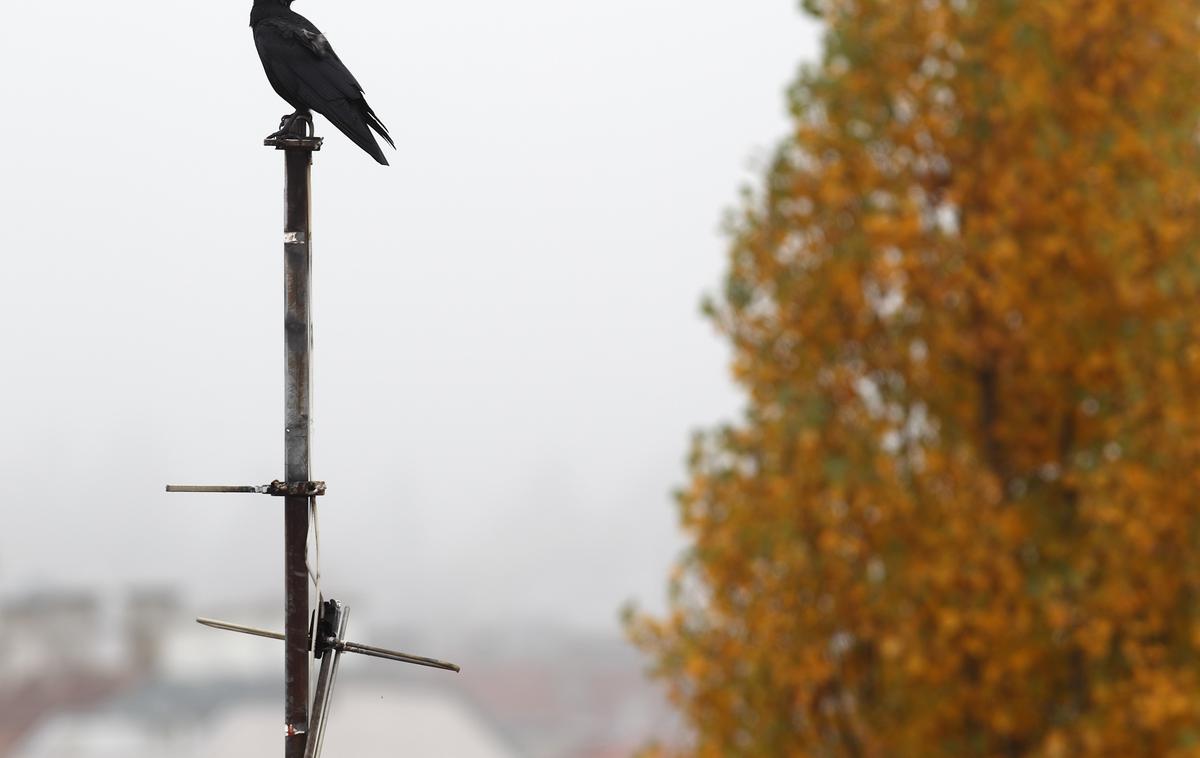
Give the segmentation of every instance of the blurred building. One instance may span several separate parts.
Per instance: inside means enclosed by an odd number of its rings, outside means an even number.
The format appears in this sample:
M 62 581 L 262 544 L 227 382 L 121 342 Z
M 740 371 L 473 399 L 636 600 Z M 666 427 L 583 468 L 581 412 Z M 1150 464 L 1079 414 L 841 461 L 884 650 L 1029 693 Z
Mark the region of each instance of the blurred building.
M 79 591 L 40 591 L 0 602 L 0 756 L 6 756 L 41 723 L 54 714 L 70 708 L 87 708 L 112 696 L 126 684 L 128 675 L 124 667 L 112 659 L 111 648 L 97 631 L 103 626 L 100 600 L 91 593 Z
M 46 721 L 10 754 L 12 758 L 206 758 L 255 758 L 280 753 L 282 740 L 281 685 L 277 682 L 212 681 L 202 684 L 152 683 L 89 710 L 61 713 Z M 446 693 L 352 680 L 338 683 L 323 755 L 329 758 L 390 758 L 398 754 L 418 756 L 454 756 L 458 758 L 514 758 L 519 754 L 462 701 Z
M 184 758 L 215 755 L 249 758 L 279 752 L 282 730 L 282 648 L 277 641 L 218 631 L 196 625 L 174 592 L 146 588 L 109 601 L 85 592 L 38 592 L 0 604 L 0 758 Z M 464 665 L 461 676 L 347 655 L 337 684 L 324 753 L 328 758 L 406 755 L 465 758 L 603 758 L 630 754 L 651 739 L 677 741 L 680 728 L 663 699 L 641 674 L 642 661 L 620 638 L 536 627 L 459 633 L 432 639 L 412 629 L 372 632 L 359 616 L 352 638 L 448 657 Z M 226 609 L 221 616 L 262 628 L 278 626 L 278 609 L 272 605 Z
M 9 600 L 0 605 L 0 675 L 11 681 L 98 669 L 100 642 L 93 633 L 99 626 L 99 600 L 91 593 L 76 591 L 64 592 L 37 592 Z
M 128 597 L 124 624 L 129 666 L 134 673 L 141 676 L 151 675 L 157 672 L 162 662 L 163 650 L 168 628 L 180 615 L 180 601 L 174 592 L 160 588 L 135 590 Z

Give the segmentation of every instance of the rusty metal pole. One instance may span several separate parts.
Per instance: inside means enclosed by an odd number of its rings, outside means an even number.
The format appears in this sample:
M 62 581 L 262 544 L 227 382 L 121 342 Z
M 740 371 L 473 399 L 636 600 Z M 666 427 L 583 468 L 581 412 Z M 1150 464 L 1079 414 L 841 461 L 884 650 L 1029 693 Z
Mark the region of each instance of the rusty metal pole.
M 285 621 L 283 634 L 210 619 L 196 619 L 203 625 L 285 641 L 285 758 L 319 757 L 339 653 L 347 652 L 459 672 L 454 664 L 344 640 L 347 607 L 333 600 L 325 604 L 310 639 L 307 548 L 309 520 L 317 496 L 325 495 L 325 483 L 311 479 L 311 364 L 312 342 L 311 294 L 311 178 L 312 152 L 320 150 L 323 140 L 312 134 L 311 114 L 298 112 L 283 119 L 280 131 L 264 139 L 264 145 L 285 151 L 285 216 L 284 239 L 285 277 L 285 480 L 262 485 L 166 485 L 167 492 L 264 494 L 285 498 Z M 323 664 L 313 714 L 309 712 L 310 650 L 328 656 Z
M 285 257 L 285 342 L 286 368 L 285 397 L 285 475 L 287 483 L 301 483 L 310 481 L 310 437 L 312 325 L 310 308 L 311 290 L 311 247 L 310 178 L 312 157 L 315 148 L 306 144 L 285 145 L 286 166 L 284 251 Z M 307 552 L 310 496 L 286 496 L 285 506 L 285 758 L 303 758 L 308 727 L 309 665 L 309 610 Z M 291 139 L 289 144 L 305 143 L 308 139 Z

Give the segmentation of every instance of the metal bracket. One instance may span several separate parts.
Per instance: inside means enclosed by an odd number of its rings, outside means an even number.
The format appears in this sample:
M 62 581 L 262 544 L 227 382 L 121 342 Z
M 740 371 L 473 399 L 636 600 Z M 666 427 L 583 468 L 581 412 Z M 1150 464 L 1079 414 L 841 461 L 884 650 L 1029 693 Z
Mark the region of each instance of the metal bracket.
M 271 137 L 264 140 L 264 146 L 273 147 L 277 150 L 306 150 L 315 152 L 321 149 L 323 142 L 323 138 L 315 137 L 282 136 L 278 137 Z
M 265 494 L 278 497 L 309 497 L 322 496 L 326 494 L 326 483 L 322 481 L 296 482 L 285 482 L 278 480 L 274 480 L 270 484 L 258 486 L 187 485 L 166 485 L 166 492 L 179 493 Z
M 296 150 L 319 151 L 323 143 L 323 139 L 315 135 L 315 129 L 311 112 L 299 111 L 285 116 L 280 121 L 280 130 L 264 139 L 264 145 L 279 150 Z
M 323 603 L 319 610 L 315 631 L 311 639 L 312 650 L 315 658 L 320 661 L 326 652 L 336 649 L 338 643 L 342 641 L 345 633 L 344 625 L 348 615 L 349 608 L 337 601 L 332 599 Z
M 321 496 L 326 494 L 326 483 L 322 481 L 296 482 L 284 482 L 276 480 L 267 485 L 267 494 L 274 496 Z

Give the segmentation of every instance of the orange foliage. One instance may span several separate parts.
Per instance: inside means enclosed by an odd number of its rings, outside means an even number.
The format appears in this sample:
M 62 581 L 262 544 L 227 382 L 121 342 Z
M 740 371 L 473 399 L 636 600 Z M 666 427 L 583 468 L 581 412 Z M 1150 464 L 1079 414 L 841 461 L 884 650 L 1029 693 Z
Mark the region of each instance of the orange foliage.
M 679 568 L 667 617 L 633 619 L 631 631 L 656 664 L 693 729 L 699 756 L 1200 756 L 1200 307 L 1199 2 L 1183 0 L 811 0 L 828 27 L 823 62 L 805 69 L 791 92 L 795 128 L 735 227 L 726 291 L 709 312 L 735 348 L 734 374 L 749 395 L 745 421 L 697 438 L 680 514 L 693 545 Z

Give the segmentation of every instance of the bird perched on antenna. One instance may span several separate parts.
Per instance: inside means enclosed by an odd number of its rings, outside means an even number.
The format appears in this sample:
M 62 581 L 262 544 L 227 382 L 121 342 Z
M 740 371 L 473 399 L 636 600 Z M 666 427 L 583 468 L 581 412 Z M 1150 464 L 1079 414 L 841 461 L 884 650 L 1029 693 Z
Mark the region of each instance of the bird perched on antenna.
M 364 99 L 362 88 L 336 54 L 323 34 L 308 20 L 290 9 L 292 0 L 254 0 L 250 21 L 256 46 L 268 79 L 277 93 L 297 110 L 282 119 L 279 130 L 267 139 L 296 133 L 297 124 L 311 123 L 311 110 L 320 113 L 344 134 L 381 164 L 389 165 L 371 129 L 394 147 L 388 131 Z

